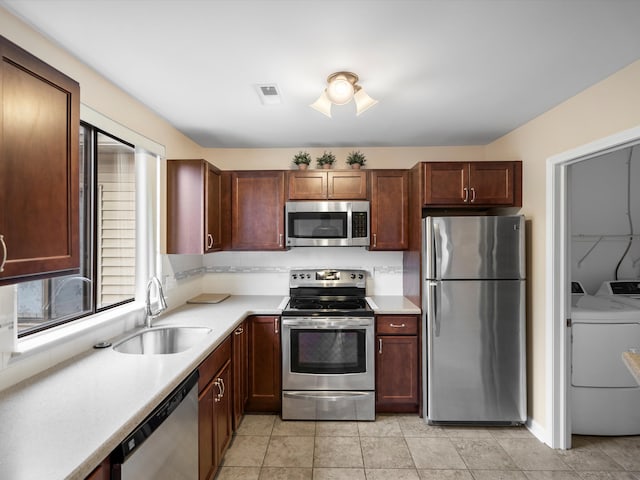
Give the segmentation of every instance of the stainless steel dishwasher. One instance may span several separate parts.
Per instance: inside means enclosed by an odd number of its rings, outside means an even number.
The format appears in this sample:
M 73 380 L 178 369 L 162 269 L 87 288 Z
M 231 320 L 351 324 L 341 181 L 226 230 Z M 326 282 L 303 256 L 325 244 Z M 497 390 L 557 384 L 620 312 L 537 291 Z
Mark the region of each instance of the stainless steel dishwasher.
M 168 396 L 111 454 L 112 469 L 111 474 L 112 480 L 198 480 L 198 374 L 196 370 Z

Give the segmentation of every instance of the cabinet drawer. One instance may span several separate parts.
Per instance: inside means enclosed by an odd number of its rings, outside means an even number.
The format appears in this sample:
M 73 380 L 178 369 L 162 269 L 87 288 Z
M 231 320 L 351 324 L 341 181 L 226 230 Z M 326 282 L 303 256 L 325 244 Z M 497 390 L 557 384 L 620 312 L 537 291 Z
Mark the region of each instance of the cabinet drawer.
M 380 334 L 403 335 L 416 335 L 418 331 L 418 316 L 407 316 L 393 315 L 391 316 L 378 316 L 376 320 L 377 333 Z
M 199 375 L 198 387 L 199 393 L 203 391 L 207 384 L 212 380 L 214 376 L 224 365 L 231 357 L 231 337 L 227 337 L 209 356 L 206 360 L 203 361 L 199 367 Z

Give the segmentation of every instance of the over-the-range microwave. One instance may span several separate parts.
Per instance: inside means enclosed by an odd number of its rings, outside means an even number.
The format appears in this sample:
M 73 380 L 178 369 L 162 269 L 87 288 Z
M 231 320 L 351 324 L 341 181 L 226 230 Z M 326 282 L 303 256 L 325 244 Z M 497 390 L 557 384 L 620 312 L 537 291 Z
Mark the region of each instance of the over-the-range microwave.
M 292 201 L 286 203 L 285 215 L 286 221 L 286 243 L 288 247 L 307 246 L 369 246 L 370 242 L 370 207 L 368 201 Z

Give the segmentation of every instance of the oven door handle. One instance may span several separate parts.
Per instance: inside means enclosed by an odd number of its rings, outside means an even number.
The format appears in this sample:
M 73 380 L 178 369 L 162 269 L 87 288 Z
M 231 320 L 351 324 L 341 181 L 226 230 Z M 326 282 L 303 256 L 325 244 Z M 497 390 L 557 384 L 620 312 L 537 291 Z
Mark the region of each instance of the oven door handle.
M 319 399 L 331 401 L 338 401 L 344 399 L 345 397 L 349 397 L 364 396 L 371 395 L 371 392 L 361 391 L 346 391 L 342 392 L 338 395 L 313 394 L 298 392 L 283 392 L 283 396 L 288 398 L 292 398 Z
M 341 329 L 357 327 L 366 327 L 374 325 L 372 319 L 365 319 L 361 320 L 355 319 L 328 320 L 322 319 L 294 319 L 282 318 L 282 325 L 292 327 L 302 327 L 316 329 L 324 329 L 328 328 Z

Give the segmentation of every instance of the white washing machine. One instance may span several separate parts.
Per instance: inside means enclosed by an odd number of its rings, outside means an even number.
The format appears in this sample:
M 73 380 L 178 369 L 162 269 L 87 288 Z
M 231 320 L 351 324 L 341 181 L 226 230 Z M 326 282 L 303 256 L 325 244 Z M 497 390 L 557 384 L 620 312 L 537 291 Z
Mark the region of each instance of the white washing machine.
M 640 346 L 640 309 L 617 301 L 610 298 L 588 295 L 578 282 L 572 282 L 572 352 L 571 397 L 572 433 L 587 435 L 640 435 L 640 388 L 622 360 L 622 352 Z

